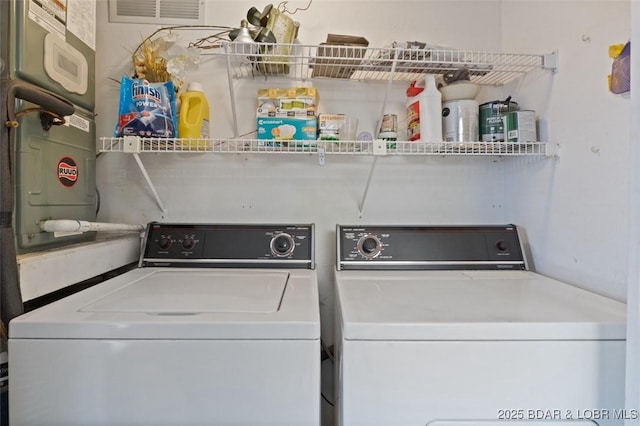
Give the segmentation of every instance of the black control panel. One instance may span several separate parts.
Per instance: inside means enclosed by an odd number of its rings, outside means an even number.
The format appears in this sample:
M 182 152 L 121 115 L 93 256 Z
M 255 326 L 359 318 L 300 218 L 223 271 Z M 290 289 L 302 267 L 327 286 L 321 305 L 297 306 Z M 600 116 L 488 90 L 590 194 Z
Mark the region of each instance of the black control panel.
M 516 225 L 484 226 L 339 226 L 337 228 L 337 270 L 357 269 L 448 270 L 490 269 L 498 270 L 523 270 L 527 268 Z
M 237 224 L 175 224 L 152 222 L 147 227 L 143 255 L 139 266 L 215 267 L 258 267 L 262 268 L 277 267 L 314 269 L 314 228 L 313 224 L 297 225 Z

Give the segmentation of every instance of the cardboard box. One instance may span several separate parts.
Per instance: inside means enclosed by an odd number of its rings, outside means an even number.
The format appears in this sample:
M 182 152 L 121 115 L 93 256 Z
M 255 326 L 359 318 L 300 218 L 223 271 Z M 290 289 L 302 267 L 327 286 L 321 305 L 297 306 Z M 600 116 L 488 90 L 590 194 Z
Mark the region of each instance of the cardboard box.
M 318 125 L 319 139 L 324 140 L 340 140 L 340 131 L 343 127 L 345 119 L 345 114 L 318 114 Z
M 328 34 L 326 43 L 322 43 L 318 48 L 315 60 L 312 66 L 313 68 L 312 77 L 350 78 L 360 64 L 364 55 L 365 48 L 370 44 L 364 37 L 355 36 Z M 354 58 L 353 60 L 347 58 Z
M 310 118 L 316 115 L 317 106 L 319 101 L 318 92 L 314 87 L 297 87 L 293 88 L 282 88 L 262 89 L 258 91 L 258 106 L 256 112 L 256 117 L 273 117 Z
M 257 117 L 257 138 L 264 140 L 275 140 L 279 141 L 300 140 L 311 140 L 315 141 L 317 138 L 317 117 L 302 118 L 274 117 Z

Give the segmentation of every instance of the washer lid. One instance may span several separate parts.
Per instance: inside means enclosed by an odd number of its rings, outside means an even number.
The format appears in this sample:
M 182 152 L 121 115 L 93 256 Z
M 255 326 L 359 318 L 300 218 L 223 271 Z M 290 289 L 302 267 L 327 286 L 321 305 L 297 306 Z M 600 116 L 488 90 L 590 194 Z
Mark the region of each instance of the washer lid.
M 164 315 L 193 315 L 203 313 L 229 312 L 244 313 L 260 313 L 265 314 L 278 312 L 289 276 L 288 271 L 231 271 L 203 270 L 187 272 L 166 269 L 154 271 L 123 287 L 98 299 L 79 309 L 80 312 L 145 313 Z
M 403 340 L 412 341 L 435 340 L 545 340 L 626 339 L 626 304 L 616 301 L 528 271 L 404 271 L 400 273 L 391 271 L 336 271 L 337 293 L 341 316 L 343 337 L 348 340 Z
M 319 309 L 316 270 L 165 268 L 139 268 L 14 319 L 10 327 L 10 338 L 143 339 L 320 339 Z

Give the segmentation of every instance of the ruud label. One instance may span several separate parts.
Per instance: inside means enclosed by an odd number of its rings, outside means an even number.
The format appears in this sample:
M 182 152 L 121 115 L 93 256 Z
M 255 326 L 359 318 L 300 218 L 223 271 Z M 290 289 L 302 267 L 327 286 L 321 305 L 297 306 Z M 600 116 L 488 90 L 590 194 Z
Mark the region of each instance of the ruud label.
M 78 172 L 79 172 L 77 164 L 73 158 L 69 157 L 65 157 L 58 161 L 57 169 L 57 173 L 58 179 L 62 185 L 68 187 L 72 187 L 77 182 L 78 178 Z

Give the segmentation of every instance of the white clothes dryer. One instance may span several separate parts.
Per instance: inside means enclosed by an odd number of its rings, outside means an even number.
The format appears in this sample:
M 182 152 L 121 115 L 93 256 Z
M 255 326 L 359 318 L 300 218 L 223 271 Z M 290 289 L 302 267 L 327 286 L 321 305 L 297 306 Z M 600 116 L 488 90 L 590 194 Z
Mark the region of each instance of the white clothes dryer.
M 144 250 L 138 268 L 81 292 L 16 318 L 10 323 L 9 356 L 10 373 L 9 412 L 11 426 L 162 425 L 263 425 L 318 426 L 320 421 L 320 329 L 317 279 L 314 267 L 314 229 L 312 225 L 206 225 L 150 223 L 147 229 Z
M 525 420 L 527 425 L 559 423 L 613 425 L 639 414 L 624 409 L 625 323 L 625 304 L 541 275 L 528 270 L 516 226 L 403 227 L 399 226 L 337 226 L 337 310 L 337 424 L 347 426 L 441 426 L 517 424 Z

